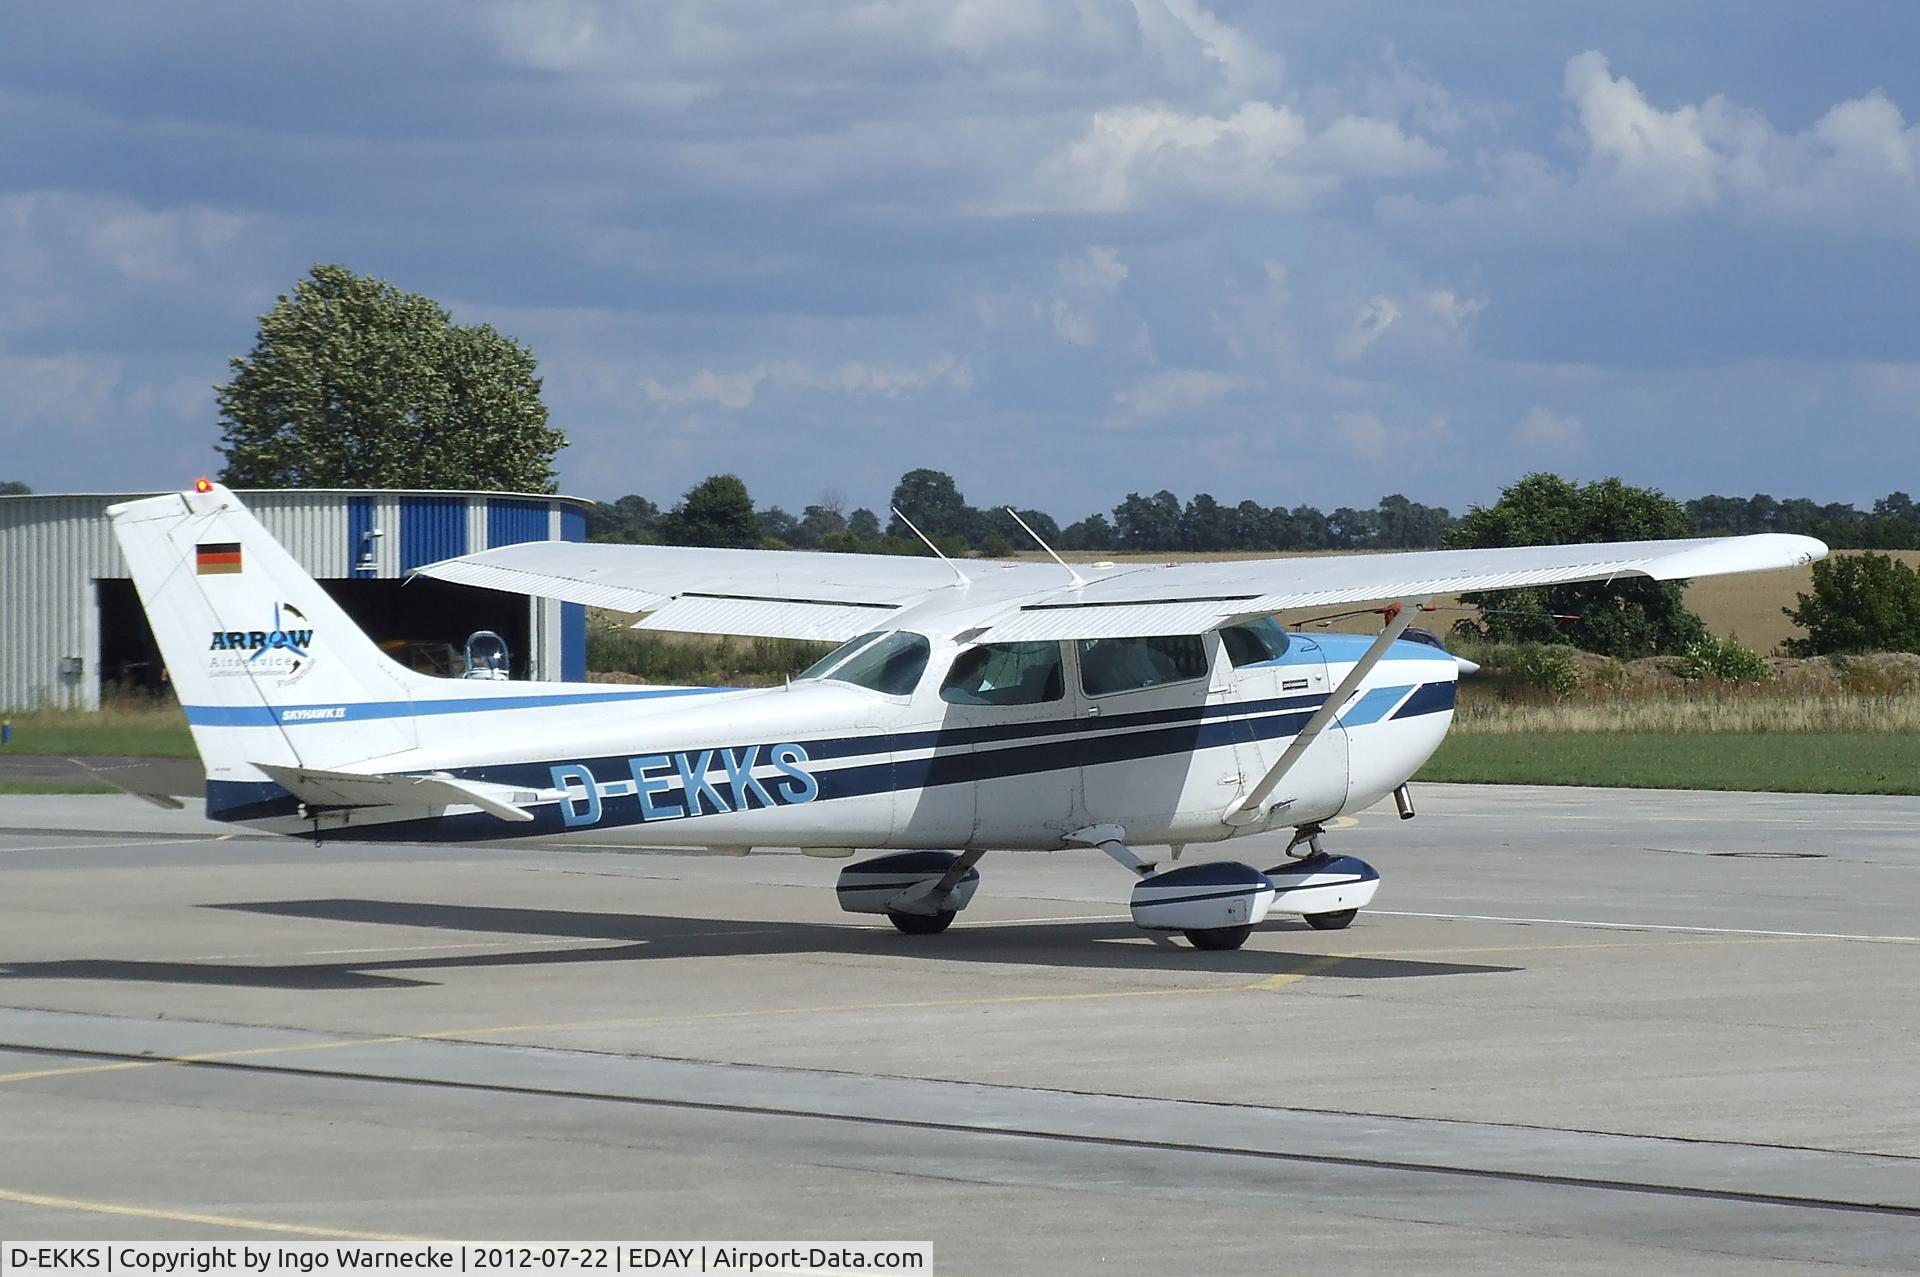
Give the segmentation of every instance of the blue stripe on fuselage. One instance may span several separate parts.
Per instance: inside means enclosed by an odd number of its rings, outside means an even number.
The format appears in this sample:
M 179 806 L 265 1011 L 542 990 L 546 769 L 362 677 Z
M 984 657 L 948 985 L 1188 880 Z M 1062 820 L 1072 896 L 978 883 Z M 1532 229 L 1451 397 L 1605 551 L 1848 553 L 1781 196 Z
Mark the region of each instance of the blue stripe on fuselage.
M 388 718 L 516 710 L 716 694 L 740 689 L 737 688 L 659 688 L 614 692 L 583 692 L 424 701 L 395 701 L 274 706 L 184 706 L 187 721 L 193 726 L 301 726 Z

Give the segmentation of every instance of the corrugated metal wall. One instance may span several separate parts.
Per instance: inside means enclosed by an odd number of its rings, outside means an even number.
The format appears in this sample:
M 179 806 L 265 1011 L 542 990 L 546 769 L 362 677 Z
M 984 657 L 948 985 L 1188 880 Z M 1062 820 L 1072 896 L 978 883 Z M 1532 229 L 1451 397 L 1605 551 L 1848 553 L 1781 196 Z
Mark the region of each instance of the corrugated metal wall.
M 465 496 L 425 496 L 409 495 L 400 497 L 400 532 L 401 550 L 400 567 L 403 572 L 425 564 L 466 554 L 468 549 L 468 502 Z
M 126 569 L 105 518 L 106 506 L 147 494 L 76 494 L 0 498 L 0 709 L 52 706 L 97 708 L 99 700 L 97 579 L 127 577 Z M 584 540 L 585 516 L 568 498 L 506 498 L 495 494 L 243 490 L 238 493 L 267 529 L 317 578 L 399 578 L 409 567 L 483 548 L 471 534 L 484 527 L 487 545 L 560 536 Z M 573 621 L 563 612 L 554 627 L 549 604 L 530 599 L 535 640 L 535 675 L 541 679 L 584 678 L 584 611 Z M 377 570 L 371 574 L 353 571 L 365 547 L 372 547 Z M 62 675 L 62 658 L 80 659 L 79 676 Z
M 566 603 L 561 605 L 561 667 L 560 678 L 565 681 L 586 681 L 586 608 L 581 604 Z M 584 512 L 576 508 L 563 507 L 559 510 L 560 540 L 572 542 L 584 542 L 586 538 L 586 520 Z

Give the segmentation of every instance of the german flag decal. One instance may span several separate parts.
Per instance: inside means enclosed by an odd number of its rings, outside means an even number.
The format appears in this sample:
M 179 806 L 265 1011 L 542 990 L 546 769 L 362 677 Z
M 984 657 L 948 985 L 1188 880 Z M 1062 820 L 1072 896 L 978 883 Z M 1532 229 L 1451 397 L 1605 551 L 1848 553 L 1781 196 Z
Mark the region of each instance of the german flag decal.
M 240 543 L 213 543 L 196 545 L 196 572 L 201 575 L 220 574 L 237 574 L 243 572 Z

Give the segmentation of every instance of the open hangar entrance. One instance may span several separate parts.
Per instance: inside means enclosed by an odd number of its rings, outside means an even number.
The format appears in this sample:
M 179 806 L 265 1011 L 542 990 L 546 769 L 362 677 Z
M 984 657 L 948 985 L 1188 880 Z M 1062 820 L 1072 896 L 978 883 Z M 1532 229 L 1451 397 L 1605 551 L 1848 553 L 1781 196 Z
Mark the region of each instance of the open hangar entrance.
M 539 604 L 524 596 L 418 577 L 410 579 L 331 579 L 318 582 L 368 636 L 399 663 L 425 673 L 458 678 L 464 671 L 463 647 L 469 634 L 488 629 L 504 638 L 512 655 L 511 678 L 522 681 L 536 676 L 535 619 Z M 158 696 L 170 691 L 163 662 L 131 579 L 107 578 L 94 581 L 98 618 L 99 650 L 96 666 L 102 700 L 144 694 Z

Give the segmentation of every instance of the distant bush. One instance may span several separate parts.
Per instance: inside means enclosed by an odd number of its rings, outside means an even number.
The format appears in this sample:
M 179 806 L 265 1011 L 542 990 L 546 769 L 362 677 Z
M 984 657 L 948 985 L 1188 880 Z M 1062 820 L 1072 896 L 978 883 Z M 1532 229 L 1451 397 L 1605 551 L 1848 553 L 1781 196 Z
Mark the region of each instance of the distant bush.
M 1582 677 L 1574 658 L 1576 650 L 1568 646 L 1541 644 L 1515 645 L 1507 670 L 1517 683 L 1527 688 L 1547 694 L 1557 699 L 1564 699 L 1581 689 Z
M 587 666 L 590 672 L 627 674 L 651 683 L 705 686 L 718 685 L 746 686 L 776 684 L 801 671 L 832 649 L 833 644 L 769 638 L 673 638 L 611 626 L 589 630 Z
M 1797 595 L 1798 607 L 1783 609 L 1788 617 L 1807 632 L 1806 639 L 1789 640 L 1784 646 L 1790 655 L 1805 656 L 1883 651 L 1920 652 L 1920 574 L 1888 555 L 1870 552 L 1833 557 L 1813 564 L 1813 591 Z
M 1686 680 L 1715 679 L 1729 683 L 1755 683 L 1771 681 L 1775 673 L 1765 657 L 1739 643 L 1737 638 L 1720 639 L 1708 633 L 1688 644 L 1681 654 L 1668 662 L 1668 671 Z

